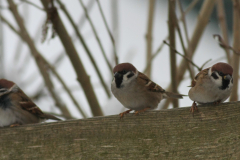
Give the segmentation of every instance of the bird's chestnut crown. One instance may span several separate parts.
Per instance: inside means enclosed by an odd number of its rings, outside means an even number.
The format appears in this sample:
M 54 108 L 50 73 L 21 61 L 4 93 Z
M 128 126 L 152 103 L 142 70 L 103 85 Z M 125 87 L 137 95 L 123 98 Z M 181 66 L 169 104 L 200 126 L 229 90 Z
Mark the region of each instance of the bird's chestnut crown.
M 5 79 L 0 79 L 0 89 L 3 88 L 11 89 L 10 88 L 15 84 L 11 81 L 9 81 Z
M 215 63 L 217 64 L 213 65 L 211 69 L 213 73 L 215 71 L 219 73 L 220 77 L 221 76 L 229 74 L 231 77 L 233 73 L 233 68 L 228 64 L 227 63 L 219 62 L 220 63 Z
M 122 63 L 117 65 L 116 65 L 113 70 L 113 73 L 120 73 L 125 74 L 130 71 L 134 72 L 135 74 L 137 70 L 136 69 L 132 64 L 128 63 Z

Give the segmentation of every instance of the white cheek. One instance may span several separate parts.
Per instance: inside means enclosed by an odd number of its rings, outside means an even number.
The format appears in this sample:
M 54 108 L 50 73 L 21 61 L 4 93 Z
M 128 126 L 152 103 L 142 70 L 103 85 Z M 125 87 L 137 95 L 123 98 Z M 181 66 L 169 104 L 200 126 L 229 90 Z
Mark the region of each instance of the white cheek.
M 215 78 L 211 77 L 212 81 L 219 87 L 223 86 L 222 85 L 222 77 L 220 75 L 218 79 L 213 79 Z
M 129 73 L 131 72 L 128 73 L 123 76 L 123 80 L 122 83 L 123 85 L 127 85 L 131 83 L 131 81 L 132 81 L 136 78 L 138 74 L 134 74 L 132 77 L 128 78 L 127 76 L 132 73 Z
M 123 77 L 123 81 L 125 81 L 129 80 L 127 76 L 130 74 L 125 74 Z

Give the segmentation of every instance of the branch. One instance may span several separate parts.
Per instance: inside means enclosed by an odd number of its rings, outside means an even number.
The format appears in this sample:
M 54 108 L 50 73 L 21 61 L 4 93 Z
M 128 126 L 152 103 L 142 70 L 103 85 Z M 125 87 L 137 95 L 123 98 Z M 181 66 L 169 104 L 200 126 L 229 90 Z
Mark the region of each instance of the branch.
M 203 32 L 207 25 L 209 21 L 209 18 L 212 12 L 215 5 L 216 0 L 204 0 L 202 7 L 198 16 L 198 20 L 191 39 L 190 42 L 190 44 L 187 49 L 187 52 L 189 53 L 189 57 L 191 60 L 192 56 L 193 56 Z M 184 75 L 187 68 L 187 66 L 185 60 L 186 59 L 182 60 L 180 64 L 177 68 L 177 72 L 178 86 L 182 80 Z M 167 108 L 169 104 L 170 100 L 167 99 L 165 102 L 164 107 L 161 108 Z M 171 85 L 169 85 L 166 90 L 171 90 Z M 190 51 L 191 49 L 191 53 Z
M 162 49 L 164 45 L 163 41 L 165 41 L 169 39 L 168 35 L 162 42 L 158 48 L 151 56 L 151 57 L 147 63 L 147 64 L 144 70 L 143 69 L 143 73 L 147 74 L 146 73 L 147 69 L 151 66 L 150 65 L 155 57 L 159 54 Z
M 56 9 L 52 5 L 51 8 L 48 7 L 49 5 L 48 1 L 44 0 L 40 0 L 46 10 L 47 14 L 51 12 L 48 11 L 51 10 L 53 14 L 52 17 L 51 22 L 53 25 L 62 43 L 71 62 L 76 73 L 78 82 L 82 87 L 90 107 L 92 112 L 93 116 L 99 116 L 103 115 L 103 114 L 98 101 L 96 95 L 94 91 L 88 75 L 87 74 L 78 54 L 73 44 L 71 39 L 68 34 L 60 18 Z
M 90 60 L 91 61 L 94 68 L 99 78 L 104 90 L 108 97 L 109 99 L 111 96 L 111 94 L 109 88 L 104 81 L 102 74 L 100 72 L 99 68 L 96 63 L 96 62 L 93 57 L 91 52 L 84 39 L 82 35 L 78 29 L 69 13 L 66 9 L 62 2 L 59 0 L 56 1 L 59 3 L 59 4 L 62 10 L 67 17 L 73 27 L 75 32 L 82 44 Z
M 32 55 L 33 56 L 43 78 L 48 89 L 48 90 L 53 98 L 57 107 L 61 110 L 62 114 L 64 114 L 67 119 L 71 119 L 72 117 L 70 113 L 65 105 L 54 91 L 54 86 L 48 74 L 44 65 L 40 59 L 39 58 L 40 53 L 39 52 L 35 47 L 35 46 L 32 39 L 30 37 L 25 27 L 22 19 L 19 14 L 16 6 L 13 1 L 14 0 L 8 0 L 9 6 L 10 9 L 20 29 L 20 32 L 14 32 L 19 34 L 22 39 L 22 40 L 26 42 L 28 46 L 31 51 Z
M 176 27 L 175 20 L 175 16 L 174 18 L 175 12 L 175 0 L 168 0 L 168 24 L 169 40 L 170 44 L 174 49 L 176 45 L 175 38 L 175 25 Z M 170 56 L 170 60 L 171 78 L 171 90 L 173 93 L 177 93 L 177 84 L 178 82 L 176 70 L 177 70 L 176 65 L 176 57 L 175 50 L 170 47 L 169 50 Z M 173 108 L 179 108 L 178 99 L 172 99 Z
M 148 61 L 150 61 L 152 54 L 152 34 L 153 26 L 154 12 L 155 0 L 149 0 L 148 17 L 147 31 L 146 36 L 146 63 L 147 65 Z M 148 77 L 151 77 L 151 63 L 150 63 L 148 68 L 147 68 L 146 72 L 145 72 Z
M 82 109 L 82 108 L 72 94 L 70 90 L 65 83 L 58 73 L 57 73 L 55 69 L 45 58 L 41 56 L 41 57 L 44 62 L 46 66 L 47 64 L 47 66 L 53 73 L 62 85 L 65 90 L 69 96 L 73 103 L 74 103 L 78 110 L 81 114 L 83 117 L 83 118 L 87 118 L 87 117 L 83 110 Z
M 233 0 L 233 47 L 235 51 L 240 51 L 240 45 L 239 47 L 240 41 L 240 30 L 239 32 L 240 24 L 240 14 L 239 16 L 240 7 L 238 1 L 239 0 Z M 239 62 L 240 58 L 239 55 L 235 54 L 234 53 L 232 57 L 233 69 L 233 86 L 234 86 L 231 93 L 230 100 L 231 101 L 237 101 L 238 99 L 238 84 L 239 66 Z
M 233 53 L 238 54 L 236 55 L 240 55 L 240 51 L 235 50 L 235 49 L 226 43 L 220 35 L 216 34 L 214 34 L 213 37 L 219 44 L 221 48 L 222 47 L 224 49 L 229 49 L 233 51 Z
M 191 53 L 191 48 L 189 48 L 188 53 L 187 51 L 184 44 L 183 37 L 181 33 L 180 27 L 179 26 L 177 17 L 175 11 L 174 14 L 176 26 L 178 33 L 181 43 L 183 51 L 184 51 L 184 55 L 186 56 L 190 55 L 188 54 Z M 187 41 L 187 45 L 190 47 L 190 42 L 188 33 L 187 28 L 185 16 L 182 6 L 180 1 L 178 0 L 178 2 L 181 13 L 182 20 L 184 29 L 185 35 Z M 187 63 L 187 67 L 189 71 L 190 76 L 193 81 L 194 78 L 194 71 L 190 65 L 188 64 L 190 63 Z
M 38 6 L 32 2 L 31 2 L 27 0 L 19 0 L 26 3 L 42 11 L 44 11 L 44 9 Z
M 113 45 L 115 59 L 115 63 L 117 66 L 118 62 L 118 58 L 116 48 L 115 41 L 113 36 L 109 28 L 105 17 L 100 3 L 99 0 L 96 0 L 100 11 L 102 17 L 106 28 L 109 35 L 112 43 Z
M 112 74 L 112 67 L 106 55 L 106 53 L 101 42 L 96 30 L 88 13 L 87 9 L 83 3 L 82 0 L 79 0 L 81 5 L 84 10 L 86 16 L 89 22 L 93 32 L 100 48 L 102 52 L 102 54 L 106 63 L 111 74 Z
M 224 40 L 226 45 L 229 45 L 228 38 L 228 32 L 226 19 L 224 7 L 223 0 L 218 0 L 217 3 L 217 9 L 218 19 L 220 27 L 223 37 Z M 231 56 L 228 48 L 224 48 L 226 55 L 228 63 L 231 64 Z
M 197 65 L 190 59 L 186 56 L 177 51 L 176 49 L 171 46 L 170 47 L 170 43 L 169 45 L 166 41 L 162 41 L 165 42 L 163 43 L 169 46 L 170 48 L 174 50 L 174 52 L 182 57 L 191 64 L 198 69 L 199 73 L 201 71 L 206 64 L 210 61 L 212 60 L 210 59 L 207 61 L 200 67 Z

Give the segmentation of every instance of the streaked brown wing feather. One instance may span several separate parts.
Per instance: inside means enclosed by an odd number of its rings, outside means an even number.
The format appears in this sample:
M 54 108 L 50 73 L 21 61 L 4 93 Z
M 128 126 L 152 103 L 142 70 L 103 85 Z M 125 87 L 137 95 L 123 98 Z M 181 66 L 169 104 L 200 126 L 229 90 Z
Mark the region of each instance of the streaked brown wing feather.
M 195 86 L 197 81 L 200 76 L 200 75 L 204 74 L 202 75 L 207 75 L 208 73 L 209 68 L 207 68 L 203 70 L 198 73 L 192 81 L 191 83 L 191 87 L 194 87 Z
M 21 93 L 19 104 L 20 104 L 21 108 L 37 116 L 37 117 L 44 118 L 44 114 L 37 105 L 30 100 L 24 93 L 22 90 L 19 90 Z
M 166 91 L 158 85 L 152 81 L 144 74 L 140 72 L 139 73 L 138 77 L 139 75 L 139 80 L 142 82 L 140 83 L 144 83 L 146 88 L 148 88 L 146 89 L 152 92 L 160 92 L 164 93 Z

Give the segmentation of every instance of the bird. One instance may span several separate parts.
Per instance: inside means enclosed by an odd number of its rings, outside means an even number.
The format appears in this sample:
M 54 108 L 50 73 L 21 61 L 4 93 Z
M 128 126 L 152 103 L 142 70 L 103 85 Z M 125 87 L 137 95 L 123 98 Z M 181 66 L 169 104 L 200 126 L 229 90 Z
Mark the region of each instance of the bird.
M 120 114 L 120 118 L 123 118 L 123 116 L 133 110 L 135 111 L 135 115 L 141 112 L 143 112 L 149 109 L 153 109 L 157 108 L 158 104 L 162 99 L 167 98 L 179 98 L 177 99 L 183 98 L 183 95 L 176 93 L 168 92 L 166 91 L 161 87 L 152 81 L 144 74 L 140 72 L 130 63 L 122 63 L 117 65 L 113 68 L 113 72 L 114 76 L 111 85 L 111 90 L 113 94 L 124 107 L 130 109 L 126 111 L 121 113 Z
M 43 113 L 37 105 L 13 82 L 5 79 L 0 79 L 0 127 L 13 127 L 26 124 L 39 123 L 45 120 L 49 119 L 56 120 L 60 120 L 60 119 L 54 116 L 49 114 Z
M 216 105 L 223 102 L 230 96 L 233 85 L 233 75 L 232 77 L 233 72 L 233 68 L 229 64 L 221 62 L 215 64 L 211 67 L 205 69 L 199 72 L 192 81 L 190 86 L 191 88 L 188 93 L 189 97 L 193 102 L 190 112 L 194 113 L 194 110 L 198 111 L 197 105 L 196 102 L 199 104 L 205 104 L 212 103 Z

